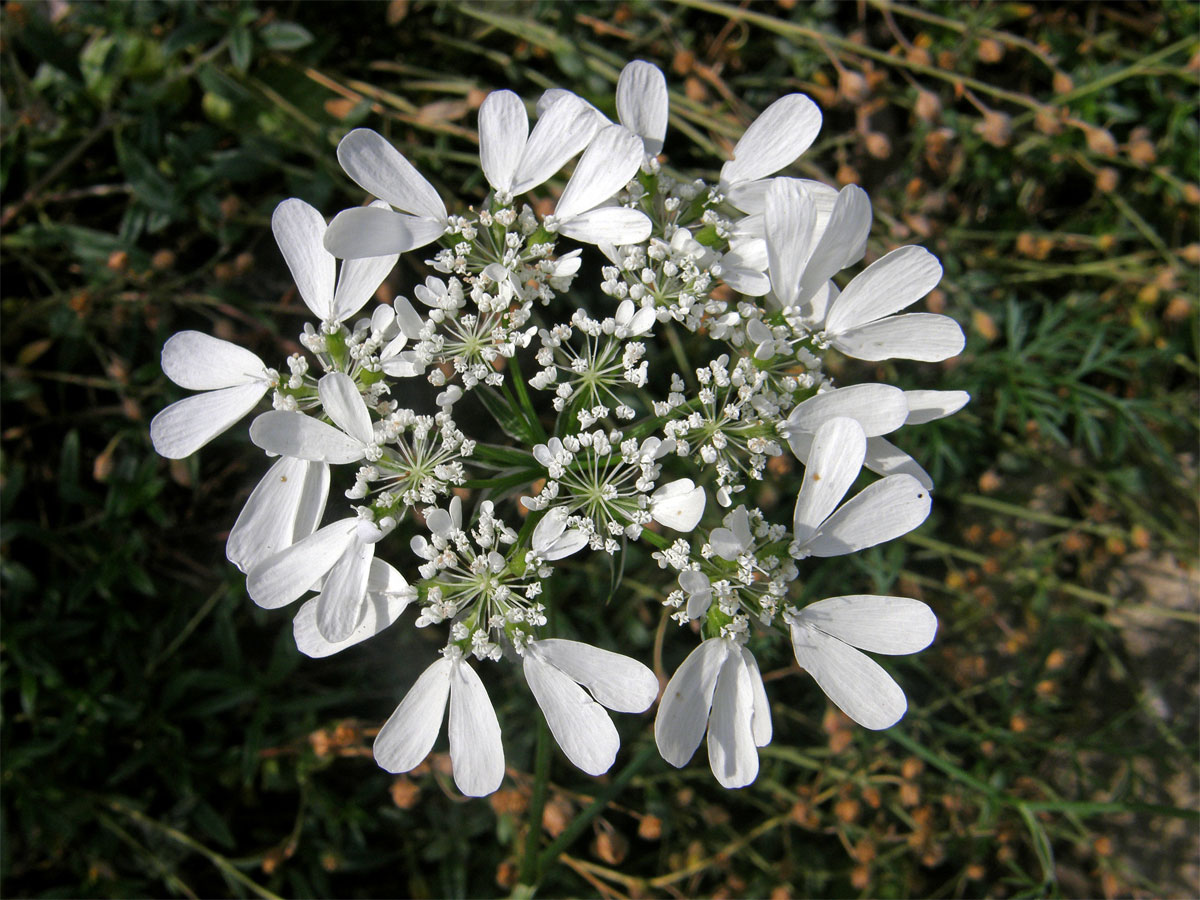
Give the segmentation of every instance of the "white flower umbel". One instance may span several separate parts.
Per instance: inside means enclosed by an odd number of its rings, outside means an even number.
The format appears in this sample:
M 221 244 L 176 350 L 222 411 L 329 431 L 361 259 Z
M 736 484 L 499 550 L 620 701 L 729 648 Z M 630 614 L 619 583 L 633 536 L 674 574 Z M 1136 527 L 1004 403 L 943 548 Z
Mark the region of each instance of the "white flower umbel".
M 163 370 L 169 379 L 181 387 L 205 392 L 171 404 L 156 415 L 150 424 L 150 436 L 156 452 L 169 459 L 182 459 L 194 453 L 248 414 L 269 389 L 278 383 L 278 374 L 267 367 L 258 356 L 229 342 L 194 331 L 183 331 L 174 335 L 164 344 L 161 361 Z
M 965 337 L 958 323 L 946 316 L 927 313 L 894 314 L 908 307 L 930 292 L 941 279 L 942 268 L 936 257 L 920 246 L 908 246 L 895 250 L 876 261 L 854 278 L 830 305 L 823 327 L 816 335 L 818 346 L 829 345 L 854 358 L 865 360 L 907 359 L 931 362 L 941 361 L 960 354 L 965 344 Z
M 866 437 L 858 421 L 846 418 L 835 418 L 819 427 L 815 436 L 794 510 L 792 543 L 788 551 L 796 559 L 845 555 L 899 537 L 920 525 L 928 516 L 931 506 L 930 492 L 911 476 L 904 474 L 888 476 L 869 486 L 839 507 L 840 502 L 861 471 L 866 450 Z
M 680 479 L 655 491 L 653 504 L 650 496 L 661 470 L 660 459 L 675 448 L 674 442 L 650 438 L 640 444 L 635 440 L 622 440 L 621 432 L 596 430 L 547 441 L 533 447 L 533 457 L 546 471 L 547 483 L 536 497 L 524 497 L 520 502 L 529 510 L 561 508 L 570 514 L 579 513 L 581 526 L 588 530 L 591 547 L 613 554 L 619 551 L 618 536 L 637 539 L 645 525 L 654 520 L 680 531 L 692 530 L 704 511 L 704 491 L 688 479 Z
M 495 516 L 492 501 L 482 502 L 474 529 L 463 529 L 460 498 L 452 498 L 448 510 L 429 508 L 424 511 L 431 538 L 414 537 L 410 543 L 411 550 L 425 561 L 419 569 L 423 579 L 423 606 L 415 625 L 420 628 L 452 620 L 451 643 L 481 659 L 500 660 L 505 645 L 522 646 L 546 623 L 545 609 L 537 599 L 542 591 L 541 580 L 552 572 L 535 550 L 530 554 L 515 546 L 519 535 Z M 565 547 L 554 542 L 542 549 L 578 550 L 568 538 Z
M 619 712 L 640 713 L 649 708 L 658 694 L 658 682 L 653 672 L 645 666 L 625 656 L 575 641 L 547 639 L 529 643 L 523 649 L 523 671 L 528 684 L 543 713 L 557 743 L 571 762 L 588 774 L 599 775 L 609 771 L 621 744 L 616 729 L 603 707 Z
M 713 597 L 704 598 L 703 590 L 695 590 L 706 582 L 723 617 L 732 619 L 742 615 L 767 626 L 773 621 L 790 585 L 799 576 L 795 563 L 781 551 L 788 530 L 782 525 L 768 523 L 761 511 L 739 506 L 726 515 L 722 527 L 714 528 L 700 551 L 701 560 L 690 562 L 698 568 L 681 572 L 679 584 L 688 594 L 687 618 L 696 618 L 706 613 Z
M 745 489 L 744 479 L 761 480 L 769 457 L 781 455 L 782 448 L 776 439 L 776 421 L 780 399 L 771 388 L 769 374 L 757 368 L 753 360 L 743 357 L 731 367 L 728 354 L 723 354 L 707 366 L 694 370 L 701 387 L 695 396 L 699 406 L 687 414 L 679 413 L 664 426 L 664 432 L 685 451 L 697 453 L 716 473 L 716 497 L 721 506 L 730 507 L 734 495 Z
M 623 300 L 613 316 L 597 322 L 579 309 L 571 316 L 570 325 L 560 325 L 551 330 L 543 329 L 539 332 L 541 347 L 536 358 L 543 368 L 530 379 L 530 386 L 538 390 L 554 390 L 553 406 L 556 411 L 577 410 L 582 426 L 588 427 L 614 410 L 618 419 L 633 419 L 637 413 L 625 401 L 623 388 L 642 388 L 646 385 L 648 364 L 643 360 L 645 344 L 630 339 L 646 336 L 655 323 L 654 309 L 637 308 L 632 300 Z
M 798 664 L 809 672 L 829 698 L 853 720 L 869 729 L 880 730 L 894 725 L 907 711 L 907 701 L 902 690 L 885 670 L 860 651 L 864 650 L 889 655 L 902 655 L 918 652 L 931 644 L 937 628 L 937 619 L 926 604 L 909 598 L 865 595 L 854 595 L 831 598 L 814 603 L 797 612 L 784 613 L 790 627 L 793 647 Z
M 655 723 L 655 739 L 661 755 L 671 765 L 681 767 L 689 763 L 707 730 L 709 762 L 715 778 L 726 788 L 742 788 L 755 780 L 759 768 L 757 748 L 768 745 L 772 736 L 770 711 L 760 671 L 752 654 L 735 638 L 714 637 L 705 641 L 692 652 L 672 677 L 664 691 Z
M 898 429 L 950 415 L 968 399 L 961 391 L 909 391 L 884 384 L 841 384 L 856 368 L 826 369 L 826 358 L 940 360 L 962 349 L 962 330 L 945 316 L 904 313 L 939 282 L 942 267 L 921 247 L 898 249 L 845 280 L 864 253 L 872 209 L 862 190 L 777 175 L 815 141 L 822 116 L 809 98 L 791 93 L 768 107 L 738 140 L 716 183 L 664 168 L 670 96 L 661 70 L 634 60 L 616 80 L 616 123 L 569 90 L 546 90 L 533 125 L 520 96 L 504 90 L 490 92 L 479 109 L 479 156 L 484 190 L 451 204 L 386 139 L 366 128 L 352 130 L 337 147 L 344 171 L 378 200 L 325 221 L 323 213 L 295 198 L 275 209 L 271 228 L 311 317 L 280 376 L 251 352 L 192 331 L 174 336 L 163 349 L 163 370 L 177 384 L 203 393 L 167 407 L 150 425 L 155 448 L 170 458 L 193 453 L 271 394 L 273 408 L 250 424 L 251 441 L 275 459 L 230 532 L 226 554 L 245 573 L 251 598 L 266 609 L 297 603 L 292 630 L 300 652 L 316 658 L 338 654 L 399 625 L 408 605 L 417 608 L 410 627 L 442 631 L 442 658 L 423 673 L 378 736 L 375 756 L 390 771 L 410 771 L 431 750 L 449 703 L 453 776 L 465 794 L 497 790 L 505 771 L 499 724 L 474 663 L 516 661 L 566 757 L 588 774 L 608 772 L 620 748 L 610 711 L 644 711 L 658 691 L 654 674 L 627 656 L 549 635 L 578 633 L 596 621 L 592 592 L 545 603 L 557 566 L 595 574 L 588 548 L 616 556 L 637 540 L 647 545 L 669 616 L 702 641 L 671 679 L 655 724 L 656 743 L 672 765 L 685 765 L 707 733 L 710 767 L 723 786 L 744 787 L 758 774 L 758 748 L 771 739 L 771 714 L 751 644 L 789 633 L 799 659 L 838 704 L 870 727 L 885 727 L 904 711 L 903 693 L 860 650 L 915 652 L 933 637 L 932 613 L 914 600 L 841 596 L 797 610 L 812 558 L 851 553 L 905 534 L 929 514 L 931 480 L 918 463 L 889 441 Z M 408 262 L 433 270 L 404 297 L 372 302 L 401 253 L 432 245 Z M 790 520 L 771 481 L 785 441 L 805 469 Z M 323 520 L 330 484 L 349 502 Z M 400 564 L 392 554 L 406 544 L 417 557 Z M 646 553 L 614 560 L 620 571 Z
M 373 747 L 375 759 L 382 768 L 393 773 L 408 772 L 421 763 L 430 752 L 439 734 L 449 698 L 449 746 L 455 784 L 466 796 L 486 796 L 498 789 L 504 777 L 504 754 L 499 724 L 491 701 L 479 676 L 455 648 L 450 648 L 444 657 L 426 669 L 379 732 Z
M 324 245 L 329 252 L 340 259 L 385 256 L 401 253 L 433 243 L 445 232 L 449 223 L 446 207 L 435 189 L 387 140 L 373 130 L 361 128 L 349 132 L 340 143 L 336 154 L 344 170 L 360 187 L 400 212 L 374 205 L 343 211 L 334 218 L 324 236 Z

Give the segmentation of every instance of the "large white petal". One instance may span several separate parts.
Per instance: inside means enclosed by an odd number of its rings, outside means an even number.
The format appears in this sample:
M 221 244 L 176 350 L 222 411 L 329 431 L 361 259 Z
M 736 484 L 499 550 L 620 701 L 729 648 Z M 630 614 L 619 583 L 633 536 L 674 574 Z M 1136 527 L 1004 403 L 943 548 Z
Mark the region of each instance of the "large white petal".
M 275 462 L 252 492 L 230 532 L 226 545 L 227 558 L 243 572 L 248 572 L 261 561 L 312 533 L 323 512 L 329 488 L 329 467 L 324 464 L 283 457 Z
M 541 118 L 549 108 L 561 100 L 566 99 L 571 102 L 587 103 L 570 91 L 562 88 L 548 88 L 540 95 L 536 103 L 536 115 Z M 596 114 L 602 115 L 597 109 Z M 605 122 L 609 121 L 605 117 Z
M 398 259 L 397 253 L 385 256 L 367 257 L 356 259 L 345 259 L 342 264 L 332 305 L 332 317 L 334 321 L 341 322 L 353 317 L 374 295 L 387 276 L 395 266 Z M 371 206 L 377 208 L 384 208 L 382 203 L 376 203 Z
M 331 319 L 335 279 L 335 259 L 322 245 L 327 223 L 321 213 L 302 200 L 294 198 L 282 201 L 275 209 L 271 222 L 274 236 L 303 300 L 316 317 L 323 320 Z
M 347 547 L 338 561 L 331 569 L 318 596 L 316 612 L 318 632 L 327 640 L 335 643 L 349 638 L 361 620 L 364 610 L 368 577 L 375 550 L 375 544 L 354 540 Z
M 373 130 L 361 128 L 349 132 L 339 144 L 336 155 L 346 173 L 363 189 L 398 209 L 422 217 L 444 221 L 447 216 L 445 205 L 431 184 L 384 138 Z
M 568 517 L 568 511 L 566 507 L 555 507 L 548 511 L 536 525 L 531 538 L 531 548 L 540 555 L 552 547 L 566 529 L 566 521 Z
M 758 773 L 759 764 L 752 721 L 754 713 L 754 692 L 749 671 L 740 652 L 731 652 L 722 666 L 713 695 L 707 742 L 710 767 L 721 786 L 732 789 L 741 788 L 753 782 Z
M 824 322 L 829 307 L 839 295 L 839 291 L 834 281 L 827 281 L 801 304 L 805 322 L 815 328 Z
M 865 191 L 855 185 L 848 185 L 838 194 L 837 201 L 818 243 L 813 250 L 801 278 L 797 303 L 804 304 L 824 286 L 834 274 L 862 257 L 872 220 L 872 212 L 869 199 Z
M 317 625 L 317 599 L 313 598 L 302 605 L 293 622 L 294 637 L 299 651 L 312 658 L 324 658 L 362 642 L 379 633 L 396 621 L 410 602 L 411 595 L 398 593 L 368 593 L 362 618 L 350 636 L 341 641 L 331 642 L 321 635 Z
M 806 606 L 798 615 L 803 621 L 844 642 L 863 650 L 893 655 L 904 655 L 918 652 L 928 647 L 933 640 L 937 629 L 937 619 L 930 607 L 921 601 L 904 597 L 868 595 L 849 595 L 825 599 Z
M 800 432 L 815 433 L 823 423 L 837 417 L 847 417 L 857 420 L 868 437 L 891 432 L 903 425 L 908 414 L 908 406 L 903 391 L 891 385 L 867 383 L 848 386 L 818 394 L 797 405 L 790 414 L 787 421 L 788 435 Z
M 158 413 L 151 422 L 150 433 L 154 448 L 161 456 L 171 459 L 182 459 L 192 454 L 236 423 L 254 408 L 268 388 L 266 381 L 236 385 L 191 396 L 173 403 Z
M 560 223 L 559 233 L 563 235 L 585 243 L 609 243 L 617 246 L 644 241 L 653 229 L 649 218 L 639 211 L 623 207 L 603 207 L 586 212 Z
M 604 120 L 589 105 L 573 94 L 566 93 L 543 112 L 529 136 L 512 188 L 513 194 L 521 194 L 543 183 L 559 171 L 566 162 L 586 147 Z
M 721 273 L 720 278 L 733 290 L 746 296 L 758 297 L 766 295 L 771 289 L 771 283 L 769 277 L 761 271 L 734 265 L 728 259 L 728 254 L 721 260 Z
M 450 688 L 450 675 L 453 662 L 447 658 L 440 658 L 425 670 L 381 729 L 373 745 L 374 756 L 378 765 L 386 771 L 394 773 L 408 772 L 422 762 L 431 750 L 440 730 Z
M 586 149 L 556 206 L 555 216 L 563 220 L 569 220 L 598 206 L 622 189 L 638 172 L 643 156 L 642 144 L 636 135 L 621 125 L 608 125 L 597 134 Z
M 251 440 L 262 449 L 278 455 L 334 464 L 345 464 L 363 459 L 364 444 L 333 426 L 299 412 L 280 410 L 274 410 L 255 417 L 250 429 Z
M 322 377 L 318 383 L 318 395 L 325 413 L 337 426 L 351 437 L 363 444 L 371 443 L 374 437 L 370 417 L 365 403 L 354 380 L 343 372 L 333 372 Z
M 589 536 L 581 529 L 572 529 L 562 534 L 557 538 L 540 553 L 543 559 L 550 561 L 562 559 L 573 554 L 587 546 L 589 542 Z
M 925 488 L 932 490 L 934 485 L 931 477 L 911 456 L 880 435 L 867 439 L 867 451 L 863 466 L 882 476 L 897 474 L 906 474 L 912 476 Z
M 664 75 L 656 66 L 641 60 L 635 60 L 626 65 L 619 76 L 616 92 L 616 107 L 620 123 L 642 138 L 646 155 L 657 156 L 662 150 L 668 122 L 669 102 L 667 86 Z
M 721 171 L 720 182 L 730 185 L 759 179 L 772 174 L 795 160 L 812 144 L 820 130 L 822 121 L 821 112 L 814 102 L 803 94 L 789 94 L 772 103 L 748 128 L 734 148 L 733 159 L 725 163 Z
M 802 542 L 808 540 L 835 509 L 860 473 L 865 455 L 867 441 L 862 428 L 856 420 L 839 416 L 826 422 L 816 432 L 808 457 L 803 481 L 794 510 L 793 527 L 794 539 Z
M 419 340 L 426 321 L 406 297 L 396 297 L 393 306 L 397 325 L 404 336 L 412 340 Z
M 510 192 L 529 134 L 528 116 L 522 101 L 514 92 L 506 90 L 490 92 L 480 107 L 478 121 L 479 130 L 481 167 L 488 182 L 497 191 Z
M 740 651 L 744 663 L 749 674 L 753 696 L 753 715 L 752 726 L 755 745 L 761 747 L 768 745 L 772 738 L 772 722 L 769 702 L 759 667 L 756 660 L 751 652 L 743 646 Z
M 704 512 L 706 497 L 703 487 L 695 485 L 690 479 L 683 478 L 659 487 L 650 497 L 650 512 L 653 519 L 663 525 L 685 533 L 693 531 Z
M 959 324 L 949 317 L 925 312 L 893 316 L 859 326 L 832 337 L 831 344 L 843 353 L 854 358 L 870 361 L 901 359 L 931 362 L 938 362 L 958 355 L 965 347 L 965 337 Z
M 662 696 L 655 722 L 655 739 L 662 758 L 675 767 L 682 767 L 690 761 L 706 731 L 717 679 L 729 650 L 729 642 L 721 638 L 710 638 L 702 643 L 685 660 L 671 678 Z
M 477 673 L 464 661 L 457 659 L 452 667 L 449 724 L 448 728 L 454 780 L 461 791 L 467 796 L 483 796 L 493 793 L 501 784 L 504 774 L 504 756 L 500 729 L 496 715 L 485 688 Z
M 798 664 L 809 672 L 829 698 L 854 721 L 869 729 L 880 730 L 894 725 L 907 711 L 907 701 L 900 687 L 883 668 L 858 650 L 800 621 L 791 625 L 792 644 Z
M 798 179 L 774 178 L 767 194 L 764 217 L 771 283 L 775 294 L 783 306 L 790 307 L 796 303 L 802 274 L 814 249 L 816 214 L 814 201 Z
M 639 713 L 648 709 L 658 695 L 659 682 L 651 670 L 639 662 L 621 654 L 601 649 L 585 643 L 559 639 L 548 639 L 537 642 L 537 648 L 545 660 L 586 688 L 599 704 L 618 712 Z
M 906 423 L 911 425 L 922 424 L 952 415 L 964 407 L 971 399 L 968 392 L 959 390 L 955 391 L 914 390 L 904 392 L 909 408 L 909 412 Z
M 261 607 L 271 609 L 289 604 L 314 587 L 329 571 L 340 558 L 355 536 L 357 517 L 334 522 L 261 562 L 252 569 L 247 578 L 247 590 L 252 600 Z
M 721 558 L 730 561 L 736 560 L 744 551 L 747 545 L 742 541 L 729 529 L 719 526 L 711 531 L 708 542 L 715 554 Z
M 616 729 L 608 715 L 573 679 L 539 657 L 536 650 L 525 652 L 523 666 L 525 677 L 556 741 L 571 762 L 586 773 L 595 776 L 607 772 L 616 758 L 620 742 Z
M 844 555 L 894 539 L 918 527 L 928 516 L 931 504 L 930 491 L 909 474 L 890 475 L 867 487 L 830 516 L 803 545 L 812 556 L 824 557 Z
M 164 374 L 177 385 L 192 390 L 212 390 L 260 382 L 265 383 L 265 365 L 257 355 L 232 343 L 195 331 L 182 331 L 169 338 L 162 348 L 161 363 Z
M 446 231 L 442 220 L 407 215 L 371 205 L 342 211 L 331 222 L 325 234 L 325 247 L 336 257 L 346 259 L 386 256 L 391 256 L 424 246 L 438 239 Z
M 870 265 L 847 284 L 836 302 L 832 306 L 825 326 L 827 331 L 835 334 L 890 315 L 909 306 L 930 292 L 938 283 L 942 275 L 942 267 L 935 256 L 921 246 L 905 246 L 892 251 Z
M 763 178 L 731 185 L 726 188 L 726 197 L 733 206 L 745 213 L 749 214 L 750 218 L 741 220 L 737 225 L 738 232 L 748 229 L 752 234 L 756 228 L 760 234 L 764 233 L 761 217 L 765 210 L 767 194 L 774 178 Z M 813 200 L 817 213 L 815 229 L 817 234 L 822 233 L 835 205 L 839 193 L 836 189 L 817 181 L 809 179 L 794 179 L 801 181 Z
M 731 250 L 720 257 L 720 263 L 723 270 L 730 265 L 740 268 L 747 268 L 761 272 L 766 272 L 769 266 L 769 259 L 767 243 L 765 237 L 744 237 L 731 242 Z M 764 219 L 760 216 L 755 218 Z

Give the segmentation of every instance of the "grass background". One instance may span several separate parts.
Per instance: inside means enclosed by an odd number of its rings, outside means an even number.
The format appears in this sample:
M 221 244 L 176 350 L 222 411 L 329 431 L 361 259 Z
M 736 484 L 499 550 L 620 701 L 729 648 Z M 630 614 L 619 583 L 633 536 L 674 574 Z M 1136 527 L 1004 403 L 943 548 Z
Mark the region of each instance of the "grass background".
M 1198 7 L 1193 3 L 589 2 L 395 3 L 5 3 L 0 13 L 3 422 L 0 426 L 3 729 L 0 888 L 6 896 L 489 896 L 511 892 L 525 847 L 547 847 L 539 892 L 547 896 L 1191 896 L 1200 891 L 1197 857 L 1197 203 Z M 614 78 L 629 58 L 656 61 L 671 84 L 670 166 L 712 174 L 755 113 L 786 91 L 807 91 L 826 111 L 822 137 L 790 172 L 867 188 L 877 216 L 869 253 L 919 241 L 941 257 L 947 276 L 926 305 L 956 317 L 970 334 L 966 354 L 948 365 L 866 365 L 846 377 L 972 392 L 967 411 L 901 435 L 938 481 L 933 517 L 912 537 L 806 573 L 805 596 L 890 590 L 924 598 L 942 621 L 932 650 L 890 664 L 911 699 L 908 717 L 884 734 L 851 727 L 792 666 L 785 645 L 762 652 L 777 731 L 752 788 L 723 792 L 700 760 L 677 772 L 651 753 L 650 717 L 619 717 L 625 746 L 609 779 L 586 780 L 557 756 L 541 827 L 526 823 L 536 712 L 519 684 L 495 686 L 511 775 L 490 801 L 463 801 L 450 785 L 444 756 L 397 780 L 371 762 L 370 738 L 434 649 L 406 627 L 330 660 L 310 661 L 295 651 L 287 617 L 255 609 L 223 551 L 224 536 L 262 468 L 239 429 L 180 464 L 158 459 L 147 441 L 148 418 L 181 394 L 157 368 L 162 341 L 184 327 L 213 332 L 275 359 L 294 345 L 304 312 L 268 230 L 271 209 L 297 195 L 330 214 L 363 199 L 335 164 L 336 140 L 359 124 L 385 133 L 450 198 L 482 198 L 473 113 L 488 89 L 568 86 L 611 113 Z M 620 580 L 595 559 L 555 576 L 577 629 L 671 671 L 691 645 L 670 629 L 661 650 L 658 572 L 633 559 Z M 755 500 L 785 510 L 796 481 L 786 473 Z M 418 272 L 401 267 L 389 289 L 407 293 Z

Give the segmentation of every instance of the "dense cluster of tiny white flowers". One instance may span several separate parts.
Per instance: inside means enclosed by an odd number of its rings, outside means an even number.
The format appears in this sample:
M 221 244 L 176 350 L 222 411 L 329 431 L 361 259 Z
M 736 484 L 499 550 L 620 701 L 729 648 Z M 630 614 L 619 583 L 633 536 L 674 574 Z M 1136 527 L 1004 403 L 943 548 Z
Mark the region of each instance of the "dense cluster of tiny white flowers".
M 155 449 L 170 458 L 186 457 L 241 419 L 270 392 L 273 408 L 252 420 L 250 438 L 275 461 L 231 530 L 227 549 L 258 605 L 274 609 L 312 594 L 294 619 L 297 646 L 310 657 L 328 656 L 376 635 L 416 605 L 415 627 L 444 627 L 447 644 L 380 731 L 374 755 L 389 772 L 409 771 L 430 752 L 449 704 L 449 738 L 455 781 L 470 796 L 496 791 L 505 770 L 499 723 L 476 665 L 515 659 L 565 756 L 589 774 L 607 772 L 620 746 L 607 710 L 642 713 L 659 697 L 659 681 L 645 665 L 610 650 L 552 637 L 556 612 L 548 580 L 561 561 L 587 550 L 617 556 L 631 542 L 648 542 L 659 568 L 663 603 L 671 617 L 702 638 L 662 693 L 654 733 L 663 758 L 682 767 L 707 735 L 710 766 L 720 784 L 739 788 L 757 777 L 759 748 L 772 738 L 770 709 L 751 642 L 788 635 L 798 662 L 849 716 L 869 728 L 887 728 L 904 715 L 905 694 L 864 652 L 910 654 L 931 643 L 937 622 L 927 605 L 909 598 L 845 595 L 799 606 L 797 582 L 807 558 L 845 555 L 903 535 L 927 518 L 932 480 L 884 434 L 954 413 L 968 401 L 963 392 L 908 391 L 882 384 L 837 385 L 823 366 L 830 352 L 865 360 L 944 360 L 961 352 L 963 332 L 946 316 L 902 312 L 936 286 L 942 267 L 927 250 L 902 246 L 837 285 L 834 276 L 863 258 L 872 212 L 863 191 L 777 175 L 816 139 L 822 116 L 809 98 L 793 93 L 774 103 L 748 128 L 714 183 L 668 175 L 661 159 L 668 119 L 668 87 L 658 68 L 634 61 L 619 76 L 615 122 L 569 91 L 546 91 L 531 129 L 525 103 L 508 90 L 490 93 L 479 111 L 480 164 L 491 191 L 480 206 L 450 212 L 436 189 L 380 134 L 361 128 L 343 138 L 337 156 L 348 176 L 378 200 L 331 220 L 298 198 L 281 202 L 271 221 L 275 238 L 313 319 L 298 338 L 305 350 L 275 370 L 247 350 L 196 332 L 177 333 L 163 347 L 163 370 L 177 385 L 202 392 L 163 409 L 150 426 Z M 805 466 L 791 521 L 777 522 L 750 501 L 774 459 L 786 453 Z M 435 272 L 402 296 L 363 312 L 402 254 L 414 252 Z M 579 157 L 549 214 L 522 201 Z M 340 518 L 322 525 L 334 471 L 349 502 Z M 408 519 L 411 555 L 385 562 L 391 532 Z M 592 245 L 606 261 L 584 285 L 582 244 Z M 865 469 L 880 476 L 843 503 Z

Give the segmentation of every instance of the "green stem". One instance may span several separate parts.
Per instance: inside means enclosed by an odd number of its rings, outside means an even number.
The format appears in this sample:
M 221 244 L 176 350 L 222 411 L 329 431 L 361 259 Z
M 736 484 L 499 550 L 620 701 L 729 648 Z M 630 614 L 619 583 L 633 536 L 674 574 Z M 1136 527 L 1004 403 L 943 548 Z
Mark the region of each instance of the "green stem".
M 546 432 L 526 390 L 525 380 L 515 353 L 509 360 L 510 374 L 514 392 L 519 403 L 524 412 L 533 434 L 543 443 L 547 440 Z
M 283 900 L 280 897 L 254 881 L 236 868 L 231 861 L 180 831 L 157 821 L 119 800 L 114 798 L 104 801 L 110 809 L 133 820 L 142 826 L 155 831 L 181 845 L 205 857 L 227 878 L 238 883 L 264 900 Z
M 538 863 L 538 853 L 544 808 L 547 790 L 551 753 L 549 728 L 544 718 L 539 716 L 536 745 L 533 789 L 529 808 L 528 829 L 526 834 L 524 852 L 519 871 L 519 884 L 528 890 L 530 897 L 541 881 L 541 872 Z

